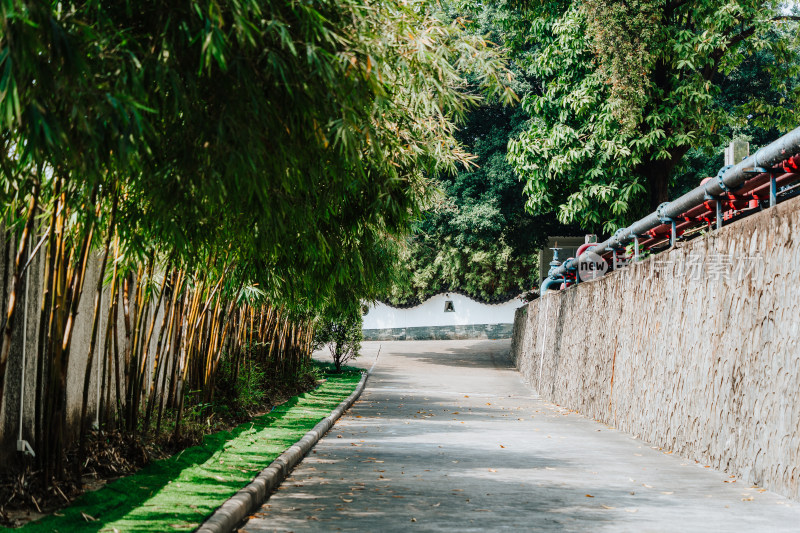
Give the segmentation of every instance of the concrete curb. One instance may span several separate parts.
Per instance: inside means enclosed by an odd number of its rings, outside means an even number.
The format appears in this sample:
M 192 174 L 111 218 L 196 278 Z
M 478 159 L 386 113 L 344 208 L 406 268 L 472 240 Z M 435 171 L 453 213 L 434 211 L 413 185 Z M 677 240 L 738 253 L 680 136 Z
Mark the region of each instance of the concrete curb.
M 329 430 L 347 409 L 351 407 L 361 394 L 366 384 L 368 373 L 365 372 L 353 393 L 296 443 L 286 450 L 256 477 L 253 481 L 230 498 L 211 515 L 196 531 L 196 533 L 231 533 L 251 513 L 257 509 L 280 484 L 294 467 Z

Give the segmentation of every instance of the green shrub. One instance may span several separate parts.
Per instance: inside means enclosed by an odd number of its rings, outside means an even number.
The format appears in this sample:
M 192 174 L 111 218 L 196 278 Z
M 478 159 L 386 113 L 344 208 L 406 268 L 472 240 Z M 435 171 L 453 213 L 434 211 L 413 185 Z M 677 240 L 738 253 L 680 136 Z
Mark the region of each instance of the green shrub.
M 360 305 L 349 307 L 345 310 L 337 309 L 331 310 L 319 320 L 316 326 L 314 340 L 315 350 L 327 345 L 331 353 L 336 372 L 341 372 L 341 365 L 358 356 L 363 337 L 362 332 L 362 317 Z

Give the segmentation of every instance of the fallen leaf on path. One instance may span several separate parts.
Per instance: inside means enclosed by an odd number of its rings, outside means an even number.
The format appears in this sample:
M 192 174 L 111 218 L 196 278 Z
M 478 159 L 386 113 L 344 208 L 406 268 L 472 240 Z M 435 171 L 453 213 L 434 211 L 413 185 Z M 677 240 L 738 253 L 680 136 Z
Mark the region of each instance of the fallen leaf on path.
M 637 509 L 626 508 L 625 511 L 629 513 L 635 513 L 639 510 Z
M 586 494 L 585 497 L 590 498 L 594 498 L 594 496 L 589 494 Z
M 752 501 L 754 500 L 753 496 L 750 496 L 746 498 L 742 498 L 742 501 Z
M 614 509 L 616 508 L 612 506 L 602 505 L 601 506 L 602 508 L 607 509 Z
M 497 470 L 495 469 L 490 469 L 492 468 L 488 469 L 490 472 L 497 472 Z
M 671 495 L 675 493 L 672 491 L 663 491 L 665 492 L 661 492 L 661 494 L 667 495 Z

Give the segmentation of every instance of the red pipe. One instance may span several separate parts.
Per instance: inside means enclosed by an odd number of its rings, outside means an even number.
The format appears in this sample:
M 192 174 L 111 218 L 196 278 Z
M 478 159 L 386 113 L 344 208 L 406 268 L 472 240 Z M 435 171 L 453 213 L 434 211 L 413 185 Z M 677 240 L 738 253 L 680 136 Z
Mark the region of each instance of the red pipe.
M 597 243 L 585 243 L 579 247 L 576 253 L 576 257 L 579 259 L 582 254 L 589 248 L 597 245 Z

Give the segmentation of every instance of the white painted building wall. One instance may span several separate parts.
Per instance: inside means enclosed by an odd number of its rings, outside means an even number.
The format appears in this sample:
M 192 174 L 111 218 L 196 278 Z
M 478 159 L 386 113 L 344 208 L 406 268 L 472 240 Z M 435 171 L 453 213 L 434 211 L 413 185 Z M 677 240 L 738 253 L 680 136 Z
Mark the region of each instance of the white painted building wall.
M 414 308 L 395 308 L 380 302 L 374 304 L 363 318 L 363 329 L 381 329 L 464 325 L 499 324 L 513 324 L 516 309 L 523 305 L 522 301 L 516 298 L 504 303 L 494 304 L 489 304 L 478 302 L 466 296 L 455 293 L 437 294 Z M 452 301 L 454 312 L 445 312 L 445 305 L 447 301 Z

